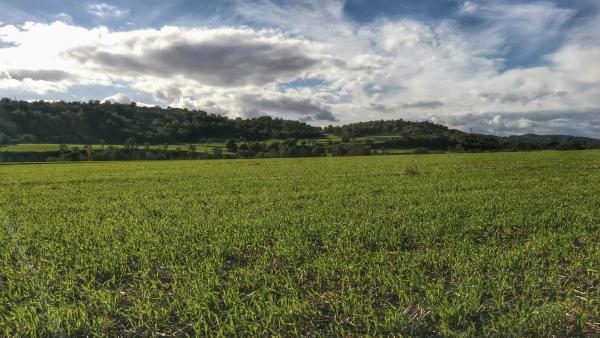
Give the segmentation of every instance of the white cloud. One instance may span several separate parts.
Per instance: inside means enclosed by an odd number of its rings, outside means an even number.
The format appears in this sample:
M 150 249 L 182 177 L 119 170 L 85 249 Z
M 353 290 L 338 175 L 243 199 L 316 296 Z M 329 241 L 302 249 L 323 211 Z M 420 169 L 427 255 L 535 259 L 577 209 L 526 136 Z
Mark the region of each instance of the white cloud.
M 106 97 L 100 101 L 105 102 L 107 102 L 125 104 L 129 104 L 133 102 L 131 99 L 124 94 L 120 93 L 117 93 L 117 94 L 107 97 Z
M 81 63 L 100 72 L 130 76 L 152 76 L 164 78 L 185 77 L 211 86 L 232 86 L 263 85 L 279 80 L 292 79 L 314 68 L 323 59 L 307 41 L 288 38 L 271 31 L 256 31 L 248 28 L 234 29 L 229 28 L 217 29 L 192 29 L 169 27 L 161 30 L 135 31 L 127 33 L 116 33 L 102 41 L 68 50 L 65 55 Z
M 129 14 L 129 9 L 125 9 L 112 5 L 104 3 L 97 3 L 95 4 L 90 4 L 87 8 L 87 12 L 92 15 L 102 18 L 113 17 L 123 17 Z
M 79 66 L 61 55 L 67 50 L 80 45 L 85 41 L 98 41 L 109 32 L 106 28 L 100 28 L 88 29 L 71 25 L 61 21 L 57 21 L 50 24 L 28 22 L 21 26 L 8 25 L 0 27 L 0 41 L 10 45 L 0 49 L 0 71 L 15 75 L 4 79 L 0 79 L 0 88 L 43 94 L 51 92 L 64 92 L 70 87 L 77 84 L 110 84 L 111 80 L 102 74 L 98 74 Z
M 436 116 L 435 121 L 447 124 L 452 127 L 467 130 L 472 129 L 476 132 L 508 136 L 511 135 L 532 133 L 539 134 L 567 134 L 594 137 L 600 136 L 600 108 L 594 109 L 575 109 L 545 110 L 520 113 L 501 113 L 495 112 L 474 114 L 474 113 L 449 116 Z
M 461 10 L 465 13 L 471 14 L 475 13 L 479 9 L 479 5 L 472 1 L 467 1 L 463 3 Z
M 539 64 L 506 69 L 507 59 L 511 53 L 519 57 L 541 47 L 536 41 L 555 41 L 574 12 L 544 2 L 524 5 L 509 5 L 492 2 L 464 2 L 462 10 L 486 20 L 487 24 L 478 30 L 466 30 L 452 20 L 428 23 L 410 19 L 388 19 L 360 25 L 345 18 L 342 1 L 304 1 L 285 7 L 263 0 L 251 3 L 241 2 L 233 15 L 255 21 L 262 29 L 243 27 L 168 27 L 115 32 L 102 27 L 89 29 L 62 22 L 47 24 L 37 23 L 0 27 L 0 43 L 9 43 L 10 47 L 0 49 L 0 74 L 0 87 L 39 93 L 66 91 L 74 85 L 118 85 L 152 95 L 160 104 L 201 109 L 237 117 L 264 113 L 291 118 L 311 118 L 327 124 L 336 118 L 341 123 L 383 118 L 434 119 L 452 121 L 452 116 L 486 116 L 486 120 L 478 120 L 487 128 L 501 132 L 503 128 L 544 130 L 540 125 L 550 122 L 518 114 L 561 111 L 567 113 L 600 106 L 600 76 L 598 36 L 589 32 L 600 31 L 599 20 L 591 21 L 579 30 L 573 30 L 558 49 L 549 52 Z M 299 80 L 316 81 L 318 86 L 285 85 Z
M 55 16 L 56 20 L 63 22 L 67 24 L 73 24 L 73 17 L 68 14 L 64 13 L 60 13 Z
M 582 46 L 574 44 L 570 44 L 549 55 L 548 58 L 555 66 L 557 70 L 565 74 L 576 75 L 574 80 L 591 84 L 598 84 L 600 81 L 600 46 Z

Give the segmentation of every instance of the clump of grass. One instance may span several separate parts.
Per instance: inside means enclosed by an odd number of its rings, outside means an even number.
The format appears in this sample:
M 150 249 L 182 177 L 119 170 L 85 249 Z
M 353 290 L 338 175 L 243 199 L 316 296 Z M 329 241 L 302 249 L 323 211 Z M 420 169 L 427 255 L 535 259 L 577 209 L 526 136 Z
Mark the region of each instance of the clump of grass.
M 420 174 L 420 173 L 417 166 L 413 164 L 405 166 L 404 171 L 404 175 L 409 176 L 416 176 Z

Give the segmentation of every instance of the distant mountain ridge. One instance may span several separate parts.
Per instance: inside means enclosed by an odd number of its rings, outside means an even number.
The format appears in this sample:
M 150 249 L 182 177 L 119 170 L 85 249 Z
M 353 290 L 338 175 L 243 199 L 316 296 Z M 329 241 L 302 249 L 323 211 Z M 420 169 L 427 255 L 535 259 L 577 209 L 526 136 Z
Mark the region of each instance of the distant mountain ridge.
M 578 141 L 584 143 L 591 144 L 600 145 L 600 139 L 590 138 L 592 137 L 586 137 L 566 135 L 549 135 L 527 134 L 520 135 L 511 135 L 503 138 L 514 140 L 522 142 L 561 142 Z

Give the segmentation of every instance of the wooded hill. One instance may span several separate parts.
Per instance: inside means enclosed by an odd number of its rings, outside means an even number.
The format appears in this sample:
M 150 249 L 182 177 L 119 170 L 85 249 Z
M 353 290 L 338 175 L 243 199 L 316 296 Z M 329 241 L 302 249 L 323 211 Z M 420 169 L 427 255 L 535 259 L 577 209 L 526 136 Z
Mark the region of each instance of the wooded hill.
M 329 134 L 340 136 L 342 143 L 357 142 L 369 144 L 373 149 L 420 148 L 465 151 L 513 149 L 576 149 L 600 147 L 600 140 L 588 138 L 559 135 L 528 135 L 504 137 L 467 133 L 427 121 L 419 122 L 401 120 L 385 120 L 364 122 L 320 128 L 298 121 L 286 120 L 267 116 L 245 119 L 239 118 L 233 119 L 199 110 L 153 107 L 143 107 L 132 104 L 101 103 L 97 101 L 76 102 L 17 101 L 6 98 L 0 100 L 0 144 L 24 143 L 110 144 L 139 143 L 160 144 L 167 143 L 174 144 L 201 143 L 207 139 L 257 141 L 273 139 L 317 139 Z
M 308 125 L 302 122 L 262 117 L 251 119 L 232 119 L 216 114 L 210 114 L 204 111 L 170 108 L 136 106 L 135 104 L 123 104 L 101 103 L 97 101 L 81 102 L 51 102 L 39 101 L 31 102 L 2 99 L 0 103 L 0 133 L 4 134 L 4 144 L 11 139 L 21 143 L 23 136 L 29 141 L 33 138 L 34 143 L 101 143 L 122 144 L 128 139 L 132 138 L 142 143 L 146 142 L 155 144 L 170 143 L 192 143 L 207 138 L 242 138 L 252 140 L 298 138 L 311 138 L 320 136 L 322 132 L 320 128 Z

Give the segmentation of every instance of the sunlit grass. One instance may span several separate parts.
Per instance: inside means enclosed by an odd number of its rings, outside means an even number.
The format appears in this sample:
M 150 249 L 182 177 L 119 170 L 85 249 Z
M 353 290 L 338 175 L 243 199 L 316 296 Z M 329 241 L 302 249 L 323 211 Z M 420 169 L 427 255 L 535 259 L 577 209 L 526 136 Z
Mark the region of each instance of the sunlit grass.
M 0 166 L 0 336 L 57 335 L 237 335 L 242 336 L 343 335 L 550 336 L 600 336 L 600 151 L 423 155 L 329 158 L 198 161 L 80 163 Z

